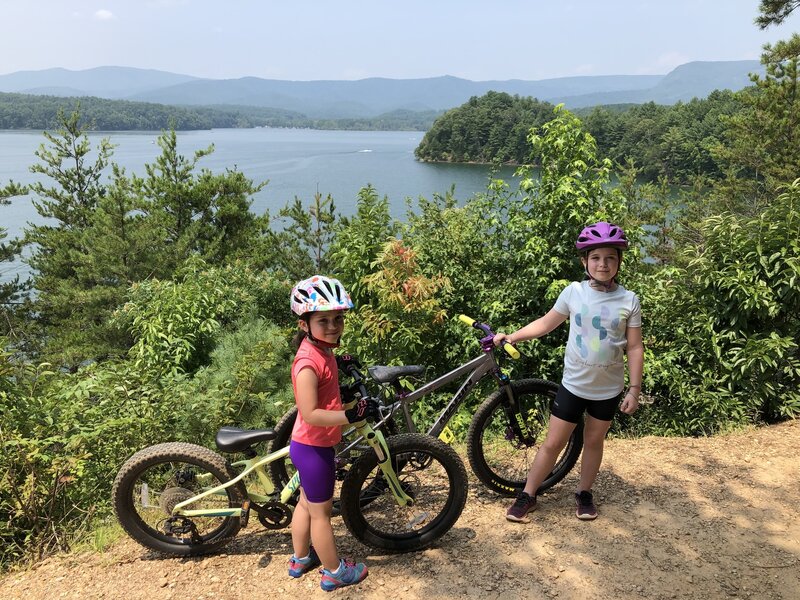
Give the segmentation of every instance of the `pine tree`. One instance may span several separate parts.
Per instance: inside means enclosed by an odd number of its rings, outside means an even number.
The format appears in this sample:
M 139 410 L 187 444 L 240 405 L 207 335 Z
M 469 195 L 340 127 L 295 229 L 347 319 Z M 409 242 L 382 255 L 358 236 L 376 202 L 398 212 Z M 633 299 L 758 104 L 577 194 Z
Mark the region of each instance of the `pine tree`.
M 13 279 L 5 278 L 5 281 L 0 281 L 0 336 L 8 336 L 15 337 L 14 313 L 20 298 L 20 294 L 24 287 L 17 274 Z M 4 276 L 5 270 L 1 267 L 2 263 L 9 263 L 15 260 L 19 254 L 20 249 L 18 240 L 3 241 L 7 238 L 7 229 L 0 227 L 0 277 Z M 0 206 L 10 204 L 9 198 L 26 194 L 28 190 L 23 186 L 16 184 L 12 181 L 0 190 Z

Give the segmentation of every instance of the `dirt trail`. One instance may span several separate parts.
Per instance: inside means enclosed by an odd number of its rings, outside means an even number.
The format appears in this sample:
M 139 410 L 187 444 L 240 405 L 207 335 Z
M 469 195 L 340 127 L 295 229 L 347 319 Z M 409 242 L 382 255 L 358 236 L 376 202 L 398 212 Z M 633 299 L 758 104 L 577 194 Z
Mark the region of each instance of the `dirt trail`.
M 513 524 L 503 520 L 508 501 L 488 492 L 473 480 L 466 510 L 456 525 L 435 547 L 410 555 L 380 555 L 350 539 L 339 519 L 334 523 L 342 552 L 369 563 L 370 575 L 361 585 L 335 592 L 336 597 L 398 600 L 446 598 L 674 599 L 752 598 L 757 599 L 800 599 L 800 421 L 708 439 L 649 438 L 608 441 L 605 462 L 594 490 L 601 517 L 590 523 L 575 519 L 572 496 L 576 472 L 542 498 L 530 524 Z M 104 553 L 55 557 L 29 570 L 9 574 L 0 579 L 0 597 L 5 599 L 104 598 L 159 599 L 317 598 L 331 597 L 319 589 L 319 576 L 313 573 L 294 581 L 285 574 L 290 548 L 289 531 L 267 532 L 256 525 L 249 527 L 219 555 L 194 559 L 167 558 L 148 552 L 126 538 Z

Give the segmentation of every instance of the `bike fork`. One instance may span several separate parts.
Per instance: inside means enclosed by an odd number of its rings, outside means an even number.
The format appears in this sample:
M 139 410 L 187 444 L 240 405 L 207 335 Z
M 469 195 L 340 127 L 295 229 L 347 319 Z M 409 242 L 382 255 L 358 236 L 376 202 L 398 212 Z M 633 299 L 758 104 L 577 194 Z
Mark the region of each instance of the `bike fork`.
M 511 442 L 516 439 L 523 444 L 529 445 L 530 432 L 526 422 L 525 417 L 522 413 L 518 402 L 513 392 L 512 387 L 509 381 L 505 381 L 500 384 L 505 388 L 507 398 L 503 405 L 503 410 L 508 421 L 508 427 L 506 431 L 506 439 Z

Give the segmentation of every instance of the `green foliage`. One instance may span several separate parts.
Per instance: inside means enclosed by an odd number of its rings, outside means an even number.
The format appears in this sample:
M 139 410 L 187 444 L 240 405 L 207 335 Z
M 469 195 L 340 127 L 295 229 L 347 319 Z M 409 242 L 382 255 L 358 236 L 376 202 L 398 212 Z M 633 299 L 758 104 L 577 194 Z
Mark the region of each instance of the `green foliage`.
M 266 268 L 291 281 L 298 281 L 316 273 L 331 273 L 331 266 L 326 255 L 335 234 L 336 214 L 335 205 L 331 196 L 323 197 L 319 192 L 315 194 L 313 205 L 306 208 L 298 198 L 280 210 L 277 218 L 281 223 L 282 229 L 265 229 L 255 252 L 256 259 L 252 262 L 262 268 Z
M 41 162 L 30 169 L 51 179 L 52 185 L 40 182 L 28 186 L 40 215 L 48 219 L 47 225 L 29 225 L 24 239 L 31 252 L 29 262 L 34 271 L 32 285 L 37 291 L 31 307 L 42 355 L 60 365 L 72 368 L 84 361 L 124 355 L 132 341 L 109 317 L 123 301 L 128 285 L 152 277 L 171 278 L 178 268 L 195 256 L 213 264 L 223 264 L 247 254 L 260 233 L 262 221 L 249 211 L 250 197 L 262 188 L 235 170 L 216 175 L 204 169 L 197 173 L 197 163 L 214 148 L 196 152 L 192 160 L 178 154 L 176 132 L 165 133 L 157 139 L 162 152 L 153 164 L 145 166 L 147 177 L 129 177 L 115 164 L 110 177 L 104 173 L 110 162 L 112 146 L 108 139 L 100 142 L 93 164 L 89 162 L 91 147 L 78 112 L 67 117 L 62 114 L 59 135 L 44 133 L 51 146 L 42 146 L 37 153 Z
M 209 355 L 215 345 L 216 337 L 225 327 L 244 315 L 255 315 L 261 303 L 258 298 L 268 298 L 267 305 L 274 305 L 276 290 L 288 297 L 289 289 L 278 286 L 268 277 L 260 277 L 241 265 L 205 268 L 204 264 L 198 262 L 187 269 L 179 282 L 152 279 L 135 284 L 130 288 L 129 299 L 116 315 L 115 321 L 129 329 L 134 338 L 131 355 L 136 365 L 147 371 L 176 373 L 191 372 L 208 363 Z
M 195 152 L 191 159 L 178 153 L 176 132 L 172 130 L 161 135 L 157 141 L 163 152 L 154 163 L 145 165 L 146 177 L 133 176 L 131 184 L 136 196 L 141 199 L 141 210 L 149 224 L 157 252 L 153 259 L 151 274 L 161 277 L 169 277 L 188 258 L 195 255 L 214 264 L 221 264 L 248 251 L 263 226 L 262 221 L 249 211 L 251 202 L 250 197 L 262 189 L 267 183 L 255 184 L 237 170 L 227 170 L 222 174 L 214 174 L 205 168 L 196 173 L 199 160 L 214 152 L 213 146 Z
M 367 293 L 376 300 L 372 303 L 360 306 L 352 319 L 348 319 L 348 327 L 358 332 L 357 341 L 348 343 L 347 348 L 356 347 L 355 355 L 379 364 L 409 364 L 429 348 L 428 341 L 444 321 L 445 313 L 436 297 L 438 291 L 449 291 L 449 281 L 442 276 L 428 277 L 421 275 L 414 251 L 399 240 L 387 242 L 377 260 L 373 264 L 374 272 L 362 280 Z
M 47 364 L 34 365 L 15 362 L 7 352 L 0 354 L 0 481 L 0 510 L 4 516 L 0 526 L 0 569 L 20 560 L 34 560 L 54 551 L 66 549 L 96 516 L 108 513 L 111 481 L 117 468 L 133 449 L 164 438 L 169 432 L 169 405 L 161 402 L 160 386 L 142 376 L 142 371 L 120 364 L 93 365 L 73 375 L 52 371 Z
M 716 191 L 713 208 L 717 210 L 747 211 L 753 215 L 769 202 L 777 188 L 792 181 L 800 172 L 800 102 L 797 92 L 800 81 L 798 66 L 800 59 L 800 35 L 794 33 L 790 40 L 777 42 L 774 46 L 766 45 L 762 59 L 767 71 L 763 79 L 755 75 L 751 76 L 756 88 L 741 94 L 744 109 L 725 120 L 726 132 L 724 143 L 717 146 L 715 151 L 719 161 L 725 168 L 726 178 Z
M 247 428 L 263 428 L 273 426 L 286 411 L 294 405 L 289 365 L 293 357 L 293 350 L 287 342 L 287 330 L 261 318 L 238 321 L 229 331 L 221 334 L 211 355 L 209 365 L 200 369 L 192 380 L 190 395 L 178 403 L 185 407 L 184 418 L 177 430 L 183 439 L 205 440 L 210 445 L 217 429 L 222 425 L 235 425 Z
M 103 337 L 108 311 L 96 303 L 95 278 L 87 275 L 79 266 L 91 249 L 87 247 L 83 235 L 107 189 L 103 177 L 114 148 L 106 138 L 98 144 L 96 157 L 90 161 L 91 147 L 79 114 L 75 112 L 68 116 L 60 112 L 58 136 L 45 132 L 49 147 L 42 144 L 36 154 L 41 162 L 30 167 L 30 171 L 52 180 L 38 181 L 28 187 L 35 196 L 33 203 L 40 216 L 47 219 L 43 225 L 31 225 L 26 229 L 24 241 L 31 251 L 28 261 L 33 271 L 32 285 L 37 291 L 35 310 L 42 337 L 47 347 L 46 353 L 58 364 L 74 365 L 88 357 L 108 355 L 108 348 L 96 340 Z
M 765 29 L 772 25 L 779 25 L 800 5 L 800 1 L 796 0 L 761 0 L 759 7 L 759 15 L 754 22 L 762 29 Z
M 507 93 L 491 91 L 480 97 L 473 97 L 462 106 L 448 111 L 436 120 L 415 151 L 415 157 L 427 161 L 466 162 L 491 163 L 524 163 L 527 155 L 526 133 L 531 127 L 540 126 L 546 121 L 553 108 L 551 104 L 530 98 L 513 97 Z
M 109 131 L 132 130 L 156 131 L 165 129 L 190 130 L 218 128 L 285 127 L 297 127 L 317 129 L 398 131 L 399 130 L 426 131 L 439 113 L 438 111 L 419 111 L 397 110 L 370 118 L 348 119 L 315 119 L 298 112 L 266 107 L 221 105 L 201 107 L 172 106 L 152 103 L 111 100 L 93 97 L 71 98 L 0 92 L 0 129 L 22 129 L 45 130 L 58 126 L 58 111 L 74 111 L 79 102 L 81 112 L 101 130 Z
M 756 217 L 726 213 L 705 218 L 697 227 L 704 243 L 683 248 L 683 265 L 661 271 L 645 280 L 643 306 L 647 306 L 648 328 L 647 387 L 659 396 L 658 417 L 660 427 L 671 433 L 710 433 L 729 423 L 739 424 L 780 419 L 800 414 L 800 359 L 798 310 L 800 306 L 798 279 L 800 272 L 800 181 L 796 181 L 771 200 L 769 207 Z
M 339 227 L 333 239 L 327 255 L 331 265 L 335 266 L 335 272 L 350 294 L 356 308 L 371 303 L 372 298 L 364 283 L 364 279 L 373 272 L 373 264 L 377 259 L 386 242 L 396 237 L 400 227 L 391 217 L 389 211 L 389 201 L 387 197 L 380 198 L 374 188 L 367 186 L 359 191 L 355 216 L 340 218 Z
M 15 305 L 19 300 L 23 285 L 19 280 L 19 275 L 0 284 L 0 335 L 13 335 L 15 326 Z M 20 252 L 20 247 L 17 239 L 9 242 L 3 242 L 7 237 L 7 230 L 0 226 L 0 276 L 4 275 L 3 263 L 13 262 Z M 11 181 L 4 187 L 0 188 L 0 206 L 11 204 L 8 199 L 17 196 L 26 194 L 28 189 Z
M 690 183 L 695 177 L 720 178 L 721 171 L 714 154 L 726 130 L 724 119 L 743 110 L 742 94 L 728 91 L 714 91 L 706 99 L 694 99 L 686 103 L 680 102 L 672 106 L 660 106 L 651 102 L 618 112 L 606 107 L 596 107 L 584 120 L 587 128 L 597 140 L 600 153 L 618 164 L 636 163 L 642 178 L 652 182 L 662 177 L 672 183 Z
M 727 91 L 714 91 L 705 99 L 695 99 L 686 103 L 680 102 L 672 106 L 660 106 L 652 102 L 639 105 L 597 107 L 582 112 L 584 125 L 596 140 L 600 155 L 620 164 L 632 161 L 638 166 L 640 176 L 652 182 L 662 177 L 673 183 L 687 183 L 699 175 L 714 178 L 721 177 L 721 171 L 713 153 L 727 129 L 722 117 L 734 115 L 743 110 L 742 95 Z M 526 134 L 531 127 L 538 128 L 552 118 L 552 105 L 529 98 L 512 97 L 504 93 L 490 92 L 480 98 L 474 97 L 460 107 L 450 110 L 436 120 L 414 153 L 419 159 L 429 161 L 527 164 L 530 150 Z

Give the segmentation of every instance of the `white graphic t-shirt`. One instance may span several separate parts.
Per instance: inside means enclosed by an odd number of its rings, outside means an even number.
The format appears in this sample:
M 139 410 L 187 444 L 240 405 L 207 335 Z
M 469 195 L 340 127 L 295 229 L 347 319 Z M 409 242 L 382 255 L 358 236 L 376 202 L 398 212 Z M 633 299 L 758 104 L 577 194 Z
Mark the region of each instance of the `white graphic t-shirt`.
M 574 394 L 587 400 L 608 400 L 618 395 L 622 390 L 624 383 L 624 352 L 627 344 L 626 327 L 641 327 L 641 313 L 639 300 L 636 294 L 619 285 L 613 292 L 596 291 L 586 281 L 572 283 L 561 292 L 554 306 L 555 311 L 570 316 L 569 337 L 565 352 L 562 386 Z

